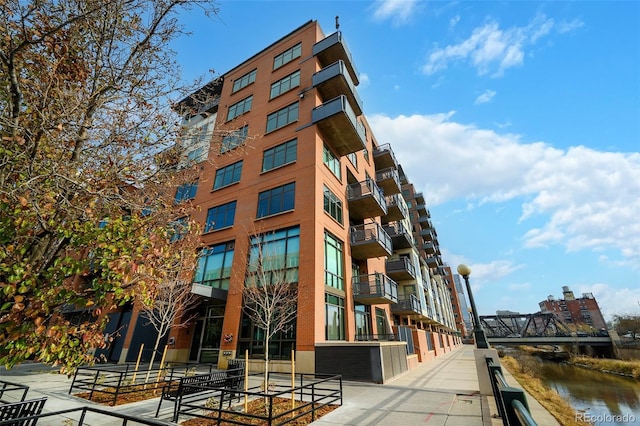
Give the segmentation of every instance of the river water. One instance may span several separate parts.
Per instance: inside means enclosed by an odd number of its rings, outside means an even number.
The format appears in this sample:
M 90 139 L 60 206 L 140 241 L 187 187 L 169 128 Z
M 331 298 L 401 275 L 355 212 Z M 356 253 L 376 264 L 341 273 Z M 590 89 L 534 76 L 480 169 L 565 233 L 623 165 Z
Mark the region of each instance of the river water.
M 541 364 L 541 375 L 546 384 L 568 400 L 577 411 L 579 416 L 595 425 L 640 425 L 640 381 L 560 363 L 546 361 Z

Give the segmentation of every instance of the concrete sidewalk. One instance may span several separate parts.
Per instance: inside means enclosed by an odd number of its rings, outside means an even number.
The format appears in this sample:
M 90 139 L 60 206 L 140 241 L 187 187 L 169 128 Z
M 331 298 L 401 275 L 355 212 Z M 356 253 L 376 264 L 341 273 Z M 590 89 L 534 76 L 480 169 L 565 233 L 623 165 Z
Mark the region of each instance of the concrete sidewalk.
M 343 382 L 343 405 L 312 424 L 317 425 L 408 425 L 421 424 L 451 426 L 502 426 L 502 419 L 494 417 L 497 413 L 493 397 L 480 396 L 474 357 L 474 346 L 465 345 L 407 372 L 384 385 L 354 382 Z M 28 399 L 48 397 L 43 412 L 50 412 L 85 406 L 97 407 L 108 411 L 154 419 L 159 398 L 113 407 L 107 407 L 68 394 L 72 379 L 56 373 L 48 367 L 36 364 L 28 364 L 7 372 L 0 368 L 0 379 L 29 386 Z M 532 416 L 540 426 L 559 426 L 558 422 L 531 396 L 527 395 Z M 76 414 L 63 417 L 45 418 L 37 422 L 39 426 L 69 424 L 66 419 L 79 420 Z M 93 414 L 84 421 L 88 426 L 112 425 L 114 420 Z M 165 402 L 158 418 L 170 425 L 173 404 Z M 510 374 L 503 369 L 506 378 L 510 385 L 520 387 Z

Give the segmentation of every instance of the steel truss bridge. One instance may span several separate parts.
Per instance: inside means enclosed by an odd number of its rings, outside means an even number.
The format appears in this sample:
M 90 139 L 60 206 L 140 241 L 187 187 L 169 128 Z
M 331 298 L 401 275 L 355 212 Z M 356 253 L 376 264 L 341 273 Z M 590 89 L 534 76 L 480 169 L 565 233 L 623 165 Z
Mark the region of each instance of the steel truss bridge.
M 612 346 L 612 341 L 607 332 L 589 333 L 575 332 L 564 322 L 559 319 L 552 313 L 537 312 L 532 314 L 515 314 L 484 316 L 480 316 L 480 322 L 489 343 L 504 345 L 566 345 L 564 344 L 599 346 Z

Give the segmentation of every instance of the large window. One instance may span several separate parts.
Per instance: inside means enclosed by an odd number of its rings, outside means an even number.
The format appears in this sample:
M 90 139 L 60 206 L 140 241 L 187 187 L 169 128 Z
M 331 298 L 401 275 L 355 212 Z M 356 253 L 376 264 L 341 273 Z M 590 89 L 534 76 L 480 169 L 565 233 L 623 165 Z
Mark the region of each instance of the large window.
M 250 319 L 243 312 L 240 329 L 240 334 L 238 340 L 238 347 L 237 352 L 244 354 L 247 349 L 250 357 L 255 358 L 263 359 L 265 352 L 264 344 L 265 342 L 264 338 L 265 330 L 252 323 Z M 281 331 L 270 338 L 269 345 L 269 358 L 277 360 L 287 360 L 291 359 L 291 352 L 295 347 L 296 336 L 295 323 L 294 319 L 291 324 L 287 327 L 285 332 Z
M 273 113 L 267 116 L 267 122 L 266 133 L 270 132 L 280 128 L 290 123 L 297 121 L 298 117 L 298 104 L 297 102 Z
M 343 248 L 343 243 L 331 234 L 325 231 L 324 252 L 325 262 L 325 285 L 339 289 L 344 291 L 344 271 Z
M 193 282 L 195 283 L 221 289 L 228 290 L 231 276 L 231 269 L 234 253 L 234 242 L 229 242 L 216 245 L 203 249 L 200 253 L 196 270 Z
M 180 240 L 186 236 L 189 230 L 189 225 L 187 217 L 182 217 L 175 220 L 170 223 L 170 242 L 175 242 Z
M 344 299 L 334 295 L 326 293 L 325 296 L 325 334 L 326 340 L 345 340 L 345 316 Z
M 216 172 L 214 184 L 213 189 L 218 189 L 229 185 L 237 182 L 240 180 L 243 162 L 244 161 L 240 161 L 230 165 L 217 170 Z
M 255 69 L 235 80 L 233 84 L 232 93 L 234 93 L 239 90 L 245 87 L 254 82 L 255 82 L 257 70 Z
M 232 226 L 234 222 L 234 218 L 236 207 L 236 200 L 235 201 L 211 208 L 208 211 L 207 219 L 205 228 L 205 232 L 216 230 Z
M 298 226 L 290 228 L 284 229 L 251 237 L 248 263 L 247 280 L 263 279 L 268 282 L 260 284 L 269 284 L 278 282 L 297 283 L 298 279 L 299 258 L 300 252 L 300 232 Z M 262 269 L 262 274 L 255 273 L 260 266 Z
M 326 145 L 323 145 L 323 162 L 340 181 L 341 179 L 341 168 L 340 159 L 331 152 Z
M 295 182 L 293 182 L 288 184 L 265 191 L 260 193 L 258 199 L 258 205 L 257 218 L 273 215 L 282 212 L 292 210 L 294 209 L 295 199 Z
M 264 151 L 262 170 L 263 172 L 294 162 L 297 158 L 297 138 L 284 143 Z
M 228 112 L 227 121 L 231 120 L 236 117 L 250 111 L 252 102 L 252 95 L 234 104 L 229 107 Z
M 289 49 L 282 53 L 274 57 L 274 64 L 273 68 L 274 70 L 284 65 L 301 56 L 301 43 L 298 44 Z
M 220 149 L 220 153 L 224 153 L 233 149 L 240 145 L 242 145 L 246 139 L 248 134 L 248 124 L 238 129 L 225 136 L 222 140 Z
M 174 200 L 176 204 L 177 203 L 195 198 L 196 193 L 198 184 L 197 180 L 196 182 L 182 184 L 177 188 Z
M 341 224 L 343 223 L 343 218 L 342 201 L 330 190 L 325 186 L 323 195 L 324 201 L 324 211 L 330 215 L 334 219 Z
M 355 330 L 356 340 L 369 340 L 372 334 L 371 331 L 371 320 L 370 307 L 365 305 L 357 304 L 354 306 L 355 318 Z
M 270 99 L 273 99 L 281 94 L 286 92 L 293 88 L 300 86 L 300 72 L 299 70 L 295 72 L 272 84 L 270 94 Z

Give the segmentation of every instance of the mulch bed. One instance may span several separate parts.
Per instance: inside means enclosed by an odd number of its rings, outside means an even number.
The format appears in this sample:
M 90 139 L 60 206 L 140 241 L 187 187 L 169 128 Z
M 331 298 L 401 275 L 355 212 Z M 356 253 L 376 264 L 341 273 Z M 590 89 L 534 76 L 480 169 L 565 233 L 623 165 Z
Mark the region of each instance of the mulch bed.
M 236 424 L 224 420 L 233 420 L 244 425 L 266 425 L 266 421 L 259 419 L 253 419 L 246 417 L 241 414 L 236 415 L 225 413 L 221 416 L 223 420 L 219 424 L 217 418 L 216 420 L 200 418 L 193 418 L 179 423 L 184 426 L 202 426 L 225 425 L 231 425 Z M 291 400 L 284 398 L 273 398 L 273 404 L 272 411 L 274 415 L 285 412 L 291 409 Z M 266 411 L 265 409 L 264 398 L 259 398 L 248 402 L 248 412 L 261 415 L 265 415 Z M 338 408 L 340 405 L 329 405 L 316 409 L 315 420 L 325 415 Z M 288 423 L 288 425 L 303 426 L 313 422 L 310 413 Z M 217 415 L 213 411 L 212 416 Z
M 161 396 L 162 386 L 157 386 L 154 384 L 147 384 L 145 390 L 145 385 L 139 385 L 122 387 L 115 403 L 114 402 L 114 395 L 116 391 L 116 387 L 107 387 L 100 390 L 95 390 L 91 399 L 94 402 L 110 406 L 126 404 L 154 398 Z M 89 400 L 90 392 L 84 392 L 82 393 L 74 394 L 74 396 Z

